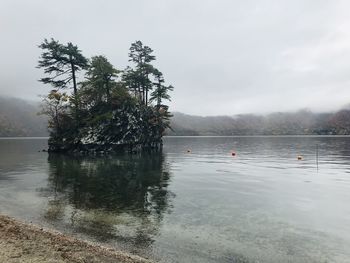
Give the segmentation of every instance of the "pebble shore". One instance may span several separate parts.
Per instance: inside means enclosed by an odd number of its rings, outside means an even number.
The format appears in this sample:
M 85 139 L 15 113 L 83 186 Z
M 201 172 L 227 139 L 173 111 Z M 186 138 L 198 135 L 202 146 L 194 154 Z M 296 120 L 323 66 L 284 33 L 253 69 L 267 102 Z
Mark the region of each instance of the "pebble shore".
M 23 262 L 38 262 L 61 263 L 65 262 L 80 263 L 107 262 L 136 263 L 150 263 L 151 261 L 132 255 L 81 240 L 50 230 L 41 228 L 38 226 L 24 223 L 4 215 L 0 215 L 0 262 L 14 263 Z

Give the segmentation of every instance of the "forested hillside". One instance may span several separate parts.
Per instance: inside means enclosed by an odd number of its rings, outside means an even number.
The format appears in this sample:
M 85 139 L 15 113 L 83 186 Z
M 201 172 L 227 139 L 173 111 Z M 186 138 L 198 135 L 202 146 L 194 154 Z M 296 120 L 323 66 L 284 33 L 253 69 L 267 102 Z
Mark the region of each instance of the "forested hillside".
M 47 118 L 41 115 L 40 117 L 37 113 L 40 111 L 39 103 L 25 101 L 17 98 L 12 98 L 0 97 L 0 137 L 4 137 L 31 136 L 48 136 L 47 128 Z
M 187 115 L 182 113 L 174 113 L 171 123 L 173 130 L 168 132 L 168 135 L 257 135 L 346 135 L 350 134 L 350 110 L 345 109 L 334 113 L 314 113 L 307 110 L 303 110 L 292 113 L 274 113 L 267 115 L 254 115 L 250 114 L 231 116 L 222 116 L 204 117 Z

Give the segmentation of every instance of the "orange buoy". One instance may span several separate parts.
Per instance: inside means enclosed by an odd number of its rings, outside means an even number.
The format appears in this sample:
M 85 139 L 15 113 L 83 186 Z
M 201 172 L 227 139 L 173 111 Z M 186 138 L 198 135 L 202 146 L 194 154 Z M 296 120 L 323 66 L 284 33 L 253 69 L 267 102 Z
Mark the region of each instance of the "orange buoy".
M 297 160 L 303 160 L 303 157 L 300 155 L 298 155 L 297 158 Z

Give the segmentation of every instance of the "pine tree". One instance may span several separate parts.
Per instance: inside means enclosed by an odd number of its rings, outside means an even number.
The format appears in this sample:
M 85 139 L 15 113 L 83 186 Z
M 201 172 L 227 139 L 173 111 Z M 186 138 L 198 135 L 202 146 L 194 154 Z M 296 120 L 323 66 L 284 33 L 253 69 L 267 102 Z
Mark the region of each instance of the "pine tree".
M 87 81 L 84 82 L 84 84 L 95 90 L 94 94 L 95 93 L 100 101 L 104 101 L 104 97 L 106 102 L 109 103 L 111 98 L 111 89 L 115 83 L 115 79 L 120 71 L 114 68 L 112 64 L 108 61 L 106 57 L 102 56 L 93 56 L 89 68 L 86 74 Z
M 44 39 L 44 42 L 39 46 L 43 51 L 40 58 L 38 62 L 38 68 L 44 68 L 44 73 L 50 75 L 47 77 L 41 78 L 40 81 L 45 84 L 50 84 L 56 89 L 74 88 L 73 90 L 76 112 L 78 109 L 77 86 L 77 72 L 83 69 L 86 69 L 88 65 L 88 61 L 81 53 L 78 47 L 69 42 L 67 45 L 60 44 L 60 43 L 52 38 L 51 40 Z
M 129 55 L 129 60 L 135 64 L 135 69 L 132 71 L 130 71 L 134 79 L 136 84 L 136 88 L 139 94 L 138 98 L 139 97 L 143 104 L 148 105 L 148 94 L 152 87 L 152 82 L 149 77 L 154 71 L 154 68 L 151 63 L 153 61 L 156 59 L 154 55 L 152 55 L 153 51 L 150 47 L 144 46 L 141 41 L 137 41 L 131 44 Z
M 164 84 L 164 79 L 163 75 L 160 71 L 156 70 L 154 72 L 155 80 L 154 84 L 156 88 L 155 89 L 151 94 L 150 99 L 151 102 L 154 101 L 156 102 L 156 106 L 158 109 L 158 110 L 163 106 L 163 107 L 167 107 L 165 105 L 162 105 L 162 101 L 165 100 L 171 101 L 171 98 L 168 92 L 173 90 L 174 89 L 172 85 L 166 86 Z

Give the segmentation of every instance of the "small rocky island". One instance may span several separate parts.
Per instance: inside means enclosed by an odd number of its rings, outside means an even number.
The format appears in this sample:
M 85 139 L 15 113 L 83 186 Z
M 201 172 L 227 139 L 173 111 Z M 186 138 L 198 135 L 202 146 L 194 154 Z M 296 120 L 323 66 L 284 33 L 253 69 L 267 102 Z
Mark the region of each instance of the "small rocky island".
M 163 101 L 170 100 L 169 91 L 173 90 L 172 85 L 165 85 L 163 74 L 151 64 L 156 59 L 151 48 L 138 41 L 132 44 L 129 51 L 129 61 L 133 64 L 122 70 L 116 69 L 104 55 L 94 56 L 90 59 L 85 58 L 76 45 L 69 43 L 65 45 L 54 39 L 46 40 L 39 47 L 43 50 L 38 65 L 46 75 L 39 81 L 52 87 L 50 93 L 43 97 L 42 114 L 46 114 L 49 118 L 49 152 L 92 153 L 105 153 L 125 151 L 133 152 L 143 150 L 159 150 L 162 146 L 162 137 L 165 131 L 169 126 L 169 121 L 172 115 Z

